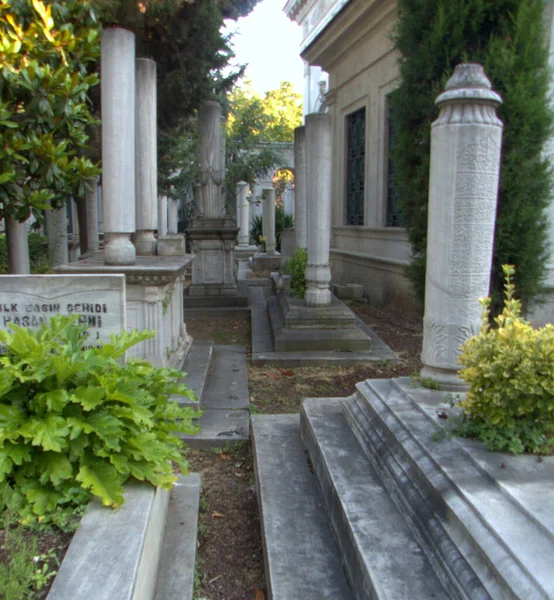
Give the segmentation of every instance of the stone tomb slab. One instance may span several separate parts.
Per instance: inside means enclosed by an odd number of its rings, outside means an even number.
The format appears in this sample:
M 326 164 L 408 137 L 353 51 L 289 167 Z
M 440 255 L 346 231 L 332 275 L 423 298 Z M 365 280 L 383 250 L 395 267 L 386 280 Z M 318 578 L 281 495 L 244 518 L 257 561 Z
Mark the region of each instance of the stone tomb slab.
M 369 352 L 371 348 L 371 338 L 358 325 L 355 315 L 339 300 L 333 297 L 331 305 L 317 308 L 307 307 L 302 299 L 293 299 L 287 291 L 279 291 L 277 296 L 268 299 L 268 306 L 274 341 L 274 352 Z
M 119 334 L 126 328 L 125 311 L 125 275 L 0 275 L 0 329 L 9 330 L 9 325 L 13 324 L 34 329 L 49 322 L 49 318 L 59 314 L 70 315 L 80 315 L 80 323 L 88 326 L 88 332 L 91 345 L 110 342 L 110 334 Z

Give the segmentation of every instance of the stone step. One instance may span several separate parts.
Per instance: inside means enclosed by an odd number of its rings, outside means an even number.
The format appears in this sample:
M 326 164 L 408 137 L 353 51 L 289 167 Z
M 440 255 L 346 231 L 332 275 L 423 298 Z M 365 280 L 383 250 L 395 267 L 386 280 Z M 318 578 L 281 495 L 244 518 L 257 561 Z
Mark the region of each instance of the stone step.
M 183 366 L 182 371 L 187 375 L 181 380 L 195 395 L 198 400 L 194 401 L 184 396 L 173 395 L 171 399 L 178 402 L 183 405 L 192 407 L 198 410 L 202 405 L 202 401 L 208 372 L 212 359 L 214 345 L 212 341 L 199 340 L 192 343 L 191 348 Z
M 99 500 L 91 502 L 75 534 L 48 595 L 48 600 L 72 600 L 93 598 L 97 600 L 149 600 L 153 598 L 162 544 L 170 492 L 154 487 L 149 484 L 134 481 L 125 485 L 125 502 L 117 511 L 101 506 Z
M 189 319 L 234 320 L 246 320 L 250 318 L 250 309 L 245 306 L 228 306 L 214 307 L 206 306 L 204 307 L 185 307 L 184 312 L 184 319 L 186 323 Z
M 436 571 L 452 597 L 474 599 L 527 598 L 535 600 L 554 598 L 554 496 L 551 483 L 554 479 L 554 457 L 544 457 L 539 463 L 534 456 L 515 456 L 487 451 L 480 442 L 436 435 L 440 428 L 438 413 L 449 409 L 445 393 L 411 388 L 407 378 L 394 380 L 370 380 L 358 384 L 356 393 L 345 402 L 345 417 L 401 513 L 410 524 Z
M 344 399 L 321 398 L 304 400 L 301 416 L 301 434 L 319 484 L 327 516 L 338 546 L 347 577 L 355 599 L 396 600 L 400 599 L 421 600 L 432 598 L 450 598 L 435 574 L 431 564 L 397 509 L 343 416 Z
M 203 403 L 204 413 L 198 421 L 201 429 L 200 433 L 194 436 L 182 435 L 189 446 L 196 448 L 202 448 L 225 445 L 232 442 L 249 439 L 249 415 L 248 410 L 249 404 L 248 371 L 246 350 L 244 346 L 219 345 L 214 346 L 212 362 L 203 395 Z
M 252 423 L 256 480 L 264 553 L 266 579 L 270 598 L 274 600 L 352 600 L 352 595 L 347 584 L 336 545 L 327 520 L 315 477 L 311 469 L 299 435 L 299 415 L 252 415 Z
M 245 293 L 229 296 L 184 296 L 184 302 L 185 316 L 190 308 L 219 308 L 242 307 L 246 307 L 248 304 L 248 299 Z
M 170 495 L 162 547 L 158 570 L 154 600 L 192 600 L 194 591 L 194 576 L 197 541 L 199 505 L 201 484 L 200 475 L 192 473 L 185 477 L 181 476 L 173 487 Z

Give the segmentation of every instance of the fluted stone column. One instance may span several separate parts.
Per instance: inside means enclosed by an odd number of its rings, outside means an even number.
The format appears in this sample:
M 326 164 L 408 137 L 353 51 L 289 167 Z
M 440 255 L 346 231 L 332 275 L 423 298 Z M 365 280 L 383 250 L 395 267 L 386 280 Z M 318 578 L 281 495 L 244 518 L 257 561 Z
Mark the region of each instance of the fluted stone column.
M 87 252 L 95 252 L 99 250 L 99 238 L 98 215 L 98 185 L 97 178 L 89 178 L 87 182 L 90 189 L 85 190 L 86 221 L 87 235 Z
M 102 31 L 101 53 L 102 150 L 103 186 L 103 206 L 105 241 L 104 258 L 108 265 L 131 265 L 135 263 L 136 252 L 130 238 L 135 231 L 136 218 L 135 207 L 135 35 L 130 31 L 118 28 L 107 28 Z
M 47 233 L 48 253 L 48 262 L 51 268 L 63 264 L 69 263 L 67 224 L 67 210 L 65 205 L 60 208 L 45 211 L 45 216 Z
M 427 248 L 427 259 L 422 376 L 438 381 L 442 389 L 451 390 L 464 389 L 464 384 L 457 377 L 458 365 L 457 361 L 460 345 L 470 336 L 478 332 L 481 320 L 481 307 L 477 298 L 488 296 L 492 258 L 501 153 L 502 125 L 496 114 L 496 108 L 501 102 L 500 96 L 493 91 L 482 67 L 476 64 L 462 64 L 457 66 L 443 93 L 435 101 L 441 112 L 432 126 Z
M 306 186 L 307 206 L 307 249 L 308 259 L 305 273 L 307 288 L 305 295 L 306 305 L 312 307 L 325 306 L 331 304 L 330 282 L 331 278 L 330 263 L 330 233 L 331 213 L 332 134 L 331 119 L 330 115 L 318 113 L 307 115 L 305 129 L 307 188 Z
M 147 256 L 155 254 L 156 246 L 154 232 L 157 228 L 157 136 L 156 122 L 157 114 L 156 91 L 156 65 L 155 61 L 145 58 L 136 59 L 136 113 L 135 136 L 136 194 L 136 228 L 135 245 L 137 254 Z
M 224 206 L 221 189 L 223 178 L 221 163 L 222 146 L 221 141 L 221 107 L 217 102 L 209 101 L 204 104 L 199 112 L 200 169 L 201 200 L 203 217 L 215 219 L 223 217 Z
M 296 248 L 307 248 L 307 211 L 306 188 L 306 158 L 305 135 L 305 126 L 295 128 L 294 136 L 295 185 L 294 214 L 294 221 L 296 244 Z
M 238 219 L 240 230 L 238 240 L 240 246 L 245 247 L 249 247 L 249 220 L 250 204 L 248 201 L 249 186 L 247 182 L 242 181 L 237 183 L 238 212 L 237 219 Z
M 276 250 L 275 223 L 275 188 L 268 188 L 263 190 L 263 207 L 262 228 L 263 236 L 266 241 L 266 254 L 274 254 Z
M 166 195 L 158 197 L 158 237 L 167 235 L 168 229 L 168 199 Z

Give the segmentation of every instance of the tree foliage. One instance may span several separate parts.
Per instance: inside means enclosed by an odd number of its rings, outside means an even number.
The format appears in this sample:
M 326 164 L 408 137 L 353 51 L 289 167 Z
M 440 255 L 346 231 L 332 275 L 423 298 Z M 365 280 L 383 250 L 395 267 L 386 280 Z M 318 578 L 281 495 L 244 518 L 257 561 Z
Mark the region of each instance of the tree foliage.
M 394 151 L 399 195 L 405 215 L 413 254 L 409 275 L 419 297 L 423 298 L 425 275 L 427 218 L 430 148 L 430 125 L 438 114 L 434 102 L 458 62 L 478 62 L 483 64 L 495 90 L 502 96 L 503 102 L 498 112 L 504 126 L 499 198 L 491 287 L 493 314 L 502 308 L 503 264 L 513 264 L 517 266 L 516 284 L 524 306 L 539 293 L 548 250 L 545 209 L 549 202 L 552 182 L 549 164 L 541 152 L 552 131 L 553 115 L 548 103 L 548 86 L 547 51 L 544 43 L 543 0 L 398 0 L 399 17 L 395 37 L 396 46 L 401 53 L 400 64 L 401 82 L 399 91 L 392 96 L 394 117 L 397 121 L 398 138 Z
M 97 75 L 88 73 L 89 65 L 99 57 L 99 36 L 92 9 L 80 1 L 44 2 L 40 0 L 13 0 L 0 2 L 0 56 L 1 60 L 0 91 L 0 217 L 11 214 L 21 221 L 25 220 L 32 210 L 40 219 L 40 210 L 59 205 L 72 193 L 82 193 L 85 179 L 98 173 L 98 169 L 82 153 L 88 139 L 87 127 L 93 123 L 87 92 L 98 80 Z
M 279 88 L 265 92 L 263 97 L 255 93 L 250 84 L 235 88 L 228 96 L 228 117 L 226 151 L 226 166 L 227 170 L 226 183 L 229 197 L 234 198 L 236 184 L 240 181 L 245 181 L 253 185 L 256 179 L 268 173 L 281 159 L 278 149 L 271 145 L 276 142 L 294 142 L 294 129 L 302 123 L 302 111 L 301 96 L 295 92 L 291 83 L 281 82 Z

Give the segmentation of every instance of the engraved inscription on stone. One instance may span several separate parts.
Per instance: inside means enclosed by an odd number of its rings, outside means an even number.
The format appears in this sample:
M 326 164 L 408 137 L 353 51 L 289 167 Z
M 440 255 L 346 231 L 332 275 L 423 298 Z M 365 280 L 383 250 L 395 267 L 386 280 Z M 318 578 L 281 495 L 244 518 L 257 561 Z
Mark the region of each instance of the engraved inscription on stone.
M 459 158 L 458 165 L 460 171 L 468 171 L 473 172 L 478 171 L 488 173 L 497 173 L 499 167 L 500 147 L 490 135 L 480 139 L 474 144 L 470 144 L 464 147 Z
M 8 331 L 10 324 L 26 327 L 35 328 L 48 323 L 50 317 L 60 314 L 71 315 L 79 315 L 79 322 L 87 326 L 87 337 L 86 348 L 110 341 L 110 334 L 118 334 L 125 329 L 125 275 L 7 275 L 0 277 L 0 328 Z
M 204 281 L 206 284 L 223 283 L 223 257 L 221 251 L 206 251 L 203 256 L 203 265 Z

